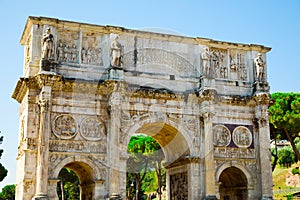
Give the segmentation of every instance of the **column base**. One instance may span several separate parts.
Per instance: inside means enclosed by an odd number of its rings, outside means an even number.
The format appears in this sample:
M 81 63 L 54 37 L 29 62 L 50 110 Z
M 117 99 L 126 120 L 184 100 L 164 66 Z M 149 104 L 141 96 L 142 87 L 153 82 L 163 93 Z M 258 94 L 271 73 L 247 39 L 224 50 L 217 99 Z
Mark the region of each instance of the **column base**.
M 213 195 L 209 195 L 205 197 L 205 200 L 217 200 L 217 197 Z
M 120 195 L 115 193 L 113 193 L 113 194 L 109 196 L 109 200 L 121 200 L 122 199 Z
M 33 200 L 49 200 L 49 196 L 48 198 L 47 194 L 39 194 L 35 195 L 32 199 Z
M 264 196 L 263 195 L 262 200 L 273 200 L 274 199 L 273 196 Z

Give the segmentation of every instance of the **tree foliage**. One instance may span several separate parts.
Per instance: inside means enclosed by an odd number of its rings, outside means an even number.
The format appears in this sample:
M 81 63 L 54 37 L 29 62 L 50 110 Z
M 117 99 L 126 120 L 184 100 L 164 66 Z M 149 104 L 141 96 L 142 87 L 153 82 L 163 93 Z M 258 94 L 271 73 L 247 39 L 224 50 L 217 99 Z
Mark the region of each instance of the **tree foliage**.
M 287 167 L 292 166 L 290 165 L 296 162 L 296 158 L 294 153 L 292 149 L 290 149 L 292 148 L 288 146 L 283 148 L 278 151 L 278 164 L 281 166 Z
M 67 168 L 63 168 L 60 172 L 58 177 L 60 180 L 57 186 L 57 190 L 58 194 L 60 200 L 70 200 L 79 199 L 80 192 L 79 187 L 79 180 L 77 176 L 71 169 Z
M 15 185 L 13 184 L 11 185 L 7 185 L 2 188 L 2 192 L 0 194 L 0 200 L 14 200 L 15 198 Z
M 3 180 L 7 175 L 8 172 L 6 168 L 0 163 L 0 182 L 3 181 Z M 1 159 L 4 150 L 2 149 L 0 149 L 0 157 Z M 1 136 L 0 139 L 0 144 L 2 144 L 3 140 L 3 136 Z
M 165 181 L 165 171 L 162 164 L 164 159 L 164 155 L 159 144 L 151 137 L 143 135 L 138 135 L 132 137 L 128 145 L 128 152 L 130 156 L 127 162 L 127 184 L 128 198 L 131 199 L 136 198 L 141 199 L 145 199 L 144 192 L 158 192 L 160 200 L 161 189 Z
M 269 108 L 270 118 L 270 123 L 272 123 L 277 130 L 277 138 L 289 140 L 294 151 L 296 156 L 297 160 L 300 160 L 300 155 L 298 151 L 294 142 L 294 139 L 299 136 L 300 128 L 300 93 L 282 93 L 278 92 L 271 95 L 272 99 L 276 102 Z

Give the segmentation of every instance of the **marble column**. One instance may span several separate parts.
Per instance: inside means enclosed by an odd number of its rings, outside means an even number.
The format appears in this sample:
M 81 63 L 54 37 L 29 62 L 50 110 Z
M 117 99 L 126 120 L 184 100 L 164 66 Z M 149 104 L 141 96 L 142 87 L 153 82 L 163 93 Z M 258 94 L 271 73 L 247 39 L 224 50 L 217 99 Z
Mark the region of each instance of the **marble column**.
M 47 86 L 44 86 L 41 93 L 39 102 L 40 112 L 39 135 L 38 140 L 39 146 L 38 144 L 37 160 L 36 183 L 36 193 L 34 198 L 32 199 L 48 199 L 48 194 L 47 196 L 48 190 L 48 163 L 49 147 L 48 145 L 50 129 L 50 116 L 49 107 L 51 102 L 50 97 L 51 91 L 51 87 Z
M 110 96 L 109 101 L 109 109 L 110 117 L 108 131 L 108 170 L 109 176 L 108 185 L 109 193 L 111 197 L 111 199 L 115 199 L 121 192 L 120 183 L 121 174 L 120 169 L 120 151 L 119 142 L 120 126 L 121 106 L 121 102 L 123 98 L 119 92 L 113 91 Z
M 40 110 L 39 128 L 38 137 L 37 161 L 36 174 L 36 189 L 34 197 L 32 199 L 34 200 L 49 199 L 48 192 L 48 168 L 49 162 L 48 164 L 49 154 L 49 138 L 51 131 L 50 115 L 51 109 L 51 99 L 52 87 L 54 83 L 60 79 L 60 76 L 56 75 L 40 74 L 36 76 L 41 89 L 38 102 Z
M 196 199 L 201 199 L 200 194 L 200 173 L 200 162 L 199 158 L 194 158 L 190 160 L 189 168 L 188 173 L 188 193 L 189 199 L 193 200 Z
M 273 199 L 272 188 L 272 176 L 271 163 L 270 142 L 270 131 L 269 124 L 268 109 L 268 105 L 261 104 L 255 107 L 255 114 L 258 121 L 258 137 L 260 145 L 259 146 L 259 153 L 261 177 L 261 199 L 267 200 L 268 199 Z
M 216 197 L 215 184 L 215 174 L 214 155 L 213 134 L 213 122 L 212 124 L 213 113 L 211 112 L 206 112 L 203 114 L 204 124 L 204 133 L 205 137 L 204 148 L 204 155 L 205 175 L 205 199 L 217 199 Z

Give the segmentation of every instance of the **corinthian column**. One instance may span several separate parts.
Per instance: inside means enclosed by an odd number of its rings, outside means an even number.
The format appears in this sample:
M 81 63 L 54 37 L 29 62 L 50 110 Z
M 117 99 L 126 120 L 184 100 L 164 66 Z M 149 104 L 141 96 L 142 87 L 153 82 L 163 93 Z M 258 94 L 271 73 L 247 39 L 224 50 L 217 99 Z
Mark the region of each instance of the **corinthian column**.
M 269 99 L 269 95 L 267 94 L 256 95 L 257 106 L 255 108 L 255 115 L 258 122 L 258 128 L 259 150 L 260 167 L 261 177 L 261 199 L 267 200 L 268 199 L 273 199 L 272 190 L 272 175 L 271 164 L 270 141 L 270 137 L 269 118 L 268 111 Z
M 38 144 L 37 155 L 36 181 L 36 190 L 35 195 L 32 199 L 34 200 L 49 199 L 48 194 L 48 175 L 49 143 L 49 136 L 51 132 L 50 123 L 51 99 L 52 85 L 61 78 L 56 75 L 50 75 L 40 74 L 36 76 L 38 80 L 41 90 L 38 103 L 40 109 L 40 113 L 38 139 L 37 146 Z
M 109 179 L 108 182 L 109 189 L 110 199 L 119 199 L 121 195 L 121 187 L 120 183 L 122 182 L 121 177 L 123 178 L 123 174 L 122 174 L 120 166 L 121 166 L 120 159 L 120 149 L 119 140 L 121 120 L 121 105 L 123 98 L 122 92 L 120 90 L 123 84 L 120 82 L 111 82 L 114 86 L 109 98 L 109 109 L 110 117 L 108 129 L 108 166 Z
M 204 124 L 204 135 L 205 133 L 204 141 L 205 139 L 204 146 L 204 157 L 205 177 L 205 193 L 206 195 L 205 199 L 217 199 L 216 197 L 215 184 L 215 174 L 214 155 L 213 134 L 213 122 L 212 124 L 213 113 L 211 112 L 206 112 L 203 114 Z

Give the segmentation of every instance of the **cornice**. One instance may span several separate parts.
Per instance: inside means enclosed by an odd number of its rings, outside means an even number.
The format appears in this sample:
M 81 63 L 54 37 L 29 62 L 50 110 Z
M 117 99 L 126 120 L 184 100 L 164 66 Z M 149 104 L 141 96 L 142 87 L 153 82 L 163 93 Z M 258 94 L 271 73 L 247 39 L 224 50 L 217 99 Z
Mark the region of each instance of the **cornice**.
M 26 36 L 28 32 L 33 24 L 43 25 L 44 24 L 59 28 L 70 29 L 75 30 L 90 31 L 97 32 L 105 34 L 121 34 L 125 35 L 162 40 L 167 40 L 167 41 L 184 43 L 198 45 L 196 44 L 202 45 L 206 45 L 210 47 L 221 48 L 225 48 L 225 49 L 229 48 L 245 50 L 253 50 L 265 53 L 270 51 L 271 49 L 270 47 L 266 47 L 262 45 L 252 44 L 246 44 L 230 42 L 220 41 L 206 38 L 196 37 L 191 37 L 179 35 L 153 32 L 144 30 L 128 29 L 120 26 L 104 25 L 106 26 L 87 23 L 77 22 L 65 20 L 61 20 L 56 18 L 40 17 L 29 16 L 25 26 L 24 32 L 23 32 L 20 43 L 24 45 L 25 44 Z

